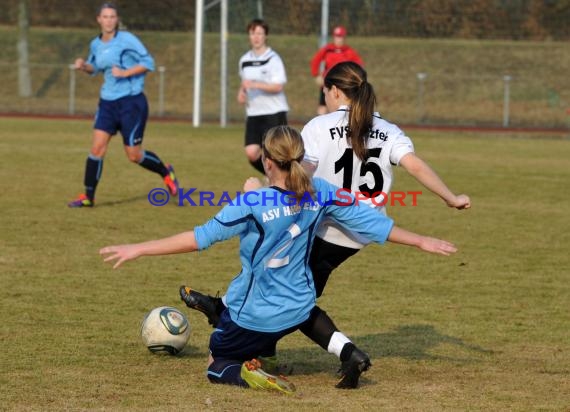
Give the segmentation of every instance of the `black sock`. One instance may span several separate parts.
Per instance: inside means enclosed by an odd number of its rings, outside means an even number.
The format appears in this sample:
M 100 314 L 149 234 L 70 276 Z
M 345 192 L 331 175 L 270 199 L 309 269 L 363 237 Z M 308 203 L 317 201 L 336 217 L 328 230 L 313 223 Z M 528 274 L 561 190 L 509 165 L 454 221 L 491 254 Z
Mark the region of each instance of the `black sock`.
M 159 157 L 154 153 L 150 151 L 144 150 L 142 159 L 138 164 L 146 169 L 161 175 L 163 177 L 167 176 L 170 173 L 166 167 Z
M 208 367 L 207 376 L 212 383 L 229 384 L 245 387 L 249 387 L 246 381 L 241 376 L 241 371 L 242 361 L 222 359 L 214 359 L 214 362 Z
M 260 156 L 256 161 L 250 161 L 250 163 L 254 168 L 260 172 L 260 173 L 265 174 L 262 161 Z
M 343 347 L 342 352 L 341 350 L 340 358 L 341 362 L 344 362 L 348 360 L 356 347 L 352 342 L 347 342 Z
M 324 349 L 327 350 L 332 336 L 338 330 L 330 317 L 326 313 L 317 306 L 315 306 L 311 312 L 309 319 L 300 326 L 300 330 L 308 337 Z
M 103 163 L 103 158 L 99 158 L 94 156 L 90 154 L 87 159 L 86 163 L 84 181 L 85 189 L 85 193 L 89 200 L 93 200 L 95 195 L 96 188 L 101 176 Z

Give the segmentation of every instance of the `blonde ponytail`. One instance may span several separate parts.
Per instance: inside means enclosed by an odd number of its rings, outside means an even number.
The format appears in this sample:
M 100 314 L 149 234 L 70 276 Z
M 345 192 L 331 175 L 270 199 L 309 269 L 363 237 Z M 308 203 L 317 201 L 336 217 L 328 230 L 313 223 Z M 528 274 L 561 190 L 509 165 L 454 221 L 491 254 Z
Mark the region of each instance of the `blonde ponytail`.
M 296 130 L 288 126 L 278 126 L 268 130 L 265 136 L 263 148 L 265 157 L 273 160 L 280 169 L 287 172 L 285 182 L 286 188 L 292 192 L 298 204 L 301 200 L 308 201 L 314 197 L 314 189 L 312 185 L 311 179 L 307 174 L 301 164 L 304 156 L 304 145 L 300 133 Z

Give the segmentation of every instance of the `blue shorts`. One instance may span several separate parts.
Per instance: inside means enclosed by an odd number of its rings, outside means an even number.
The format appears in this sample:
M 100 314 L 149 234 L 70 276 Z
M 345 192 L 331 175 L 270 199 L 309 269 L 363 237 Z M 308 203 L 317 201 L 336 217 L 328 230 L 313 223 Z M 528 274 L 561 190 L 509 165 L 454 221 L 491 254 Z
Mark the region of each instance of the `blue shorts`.
M 128 96 L 111 101 L 102 99 L 99 100 L 99 104 L 95 119 L 94 129 L 102 130 L 114 136 L 119 130 L 123 137 L 124 146 L 133 146 L 140 145 L 142 142 L 145 128 L 148 117 L 148 103 L 145 95 L 141 93 L 134 96 Z
M 211 335 L 209 347 L 212 355 L 214 359 L 230 359 L 238 361 L 242 361 L 250 360 L 259 356 L 267 357 L 274 356 L 276 352 L 276 344 L 281 338 L 297 330 L 299 325 L 282 331 L 273 333 L 252 331 L 241 327 L 232 321 L 228 309 L 225 309 L 222 313 L 219 321 L 215 330 Z

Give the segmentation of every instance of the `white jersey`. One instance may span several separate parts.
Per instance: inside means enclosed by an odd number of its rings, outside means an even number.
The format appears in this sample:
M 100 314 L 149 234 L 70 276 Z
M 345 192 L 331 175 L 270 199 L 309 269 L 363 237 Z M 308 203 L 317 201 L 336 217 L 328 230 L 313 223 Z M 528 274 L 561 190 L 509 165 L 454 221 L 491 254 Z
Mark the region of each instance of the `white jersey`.
M 399 127 L 382 119 L 378 113 L 373 114 L 373 124 L 368 140 L 368 157 L 364 163 L 355 155 L 346 137 L 349 113 L 348 106 L 341 106 L 337 111 L 316 117 L 307 123 L 301 132 L 305 147 L 305 160 L 317 165 L 314 176 L 322 178 L 339 187 L 349 189 L 353 192 L 367 192 L 371 197 L 374 193 L 374 202 L 370 200 L 365 201 L 372 207 L 376 207 L 380 213 L 385 213 L 385 205 L 392 186 L 393 176 L 392 165 L 398 165 L 403 156 L 414 151 L 412 142 Z M 369 242 L 357 235 L 343 228 L 332 220 L 322 221 L 317 231 L 317 236 L 328 242 L 347 247 L 359 249 Z
M 244 54 L 239 61 L 239 74 L 242 80 L 250 80 L 272 84 L 286 84 L 287 80 L 285 68 L 283 62 L 278 54 L 270 48 L 267 48 L 266 52 L 258 56 L 251 50 Z M 284 91 L 277 93 L 270 93 L 257 89 L 252 89 L 247 91 L 247 97 L 246 112 L 247 116 L 269 115 L 281 112 L 287 112 L 289 109 Z

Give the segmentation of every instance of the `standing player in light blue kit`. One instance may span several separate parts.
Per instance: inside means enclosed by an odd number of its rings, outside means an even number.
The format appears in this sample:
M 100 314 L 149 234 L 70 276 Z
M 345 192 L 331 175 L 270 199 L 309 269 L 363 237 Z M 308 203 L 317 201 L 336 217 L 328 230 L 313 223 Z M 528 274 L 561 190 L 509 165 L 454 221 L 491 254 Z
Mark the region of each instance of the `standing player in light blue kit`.
M 101 28 L 101 34 L 92 40 L 87 61 L 79 57 L 75 62 L 75 69 L 94 75 L 103 72 L 104 82 L 101 88 L 98 109 L 95 120 L 91 150 L 86 162 L 84 182 L 86 191 L 67 205 L 72 208 L 93 207 L 96 188 L 101 176 L 103 162 L 111 137 L 120 131 L 123 137 L 124 149 L 129 160 L 161 176 L 171 195 L 175 196 L 178 192 L 178 184 L 172 165 L 165 165 L 155 153 L 141 148 L 148 115 L 148 102 L 143 92 L 146 73 L 154 70 L 154 60 L 139 39 L 131 33 L 118 30 L 119 17 L 116 7 L 110 3 L 104 3 L 99 9 L 97 20 Z
M 271 375 L 263 370 L 259 357 L 269 358 L 275 355 L 277 342 L 283 337 L 302 327 L 318 311 L 314 281 L 308 261 L 317 226 L 325 218 L 332 218 L 348 228 L 377 243 L 389 241 L 417 247 L 427 252 L 448 255 L 457 251 L 453 245 L 445 241 L 418 235 L 393 226 L 392 220 L 364 205 L 359 206 L 346 191 L 340 196 L 337 187 L 321 179 L 311 180 L 301 165 L 304 155 L 303 141 L 298 131 L 286 126 L 278 126 L 267 131 L 262 152 L 262 159 L 269 186 L 250 192 L 248 198 L 257 200 L 249 203 L 244 197 L 236 199 L 205 224 L 189 231 L 168 238 L 136 244 L 111 246 L 100 249 L 106 261 L 115 261 L 115 269 L 124 262 L 141 256 L 160 255 L 189 252 L 205 249 L 214 243 L 240 235 L 240 258 L 243 268 L 230 284 L 225 299 L 226 306 L 210 339 L 210 353 L 207 376 L 211 382 L 276 390 L 290 394 L 296 389 L 285 377 Z

